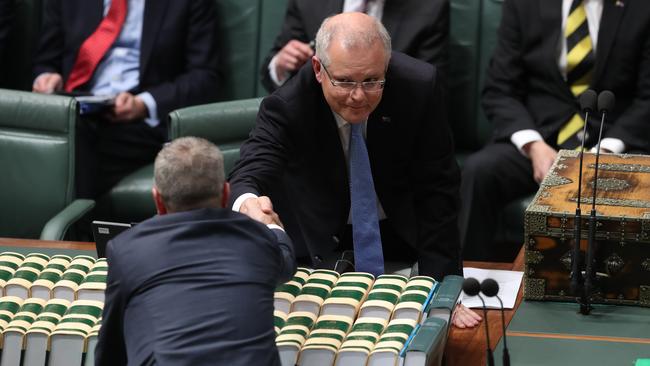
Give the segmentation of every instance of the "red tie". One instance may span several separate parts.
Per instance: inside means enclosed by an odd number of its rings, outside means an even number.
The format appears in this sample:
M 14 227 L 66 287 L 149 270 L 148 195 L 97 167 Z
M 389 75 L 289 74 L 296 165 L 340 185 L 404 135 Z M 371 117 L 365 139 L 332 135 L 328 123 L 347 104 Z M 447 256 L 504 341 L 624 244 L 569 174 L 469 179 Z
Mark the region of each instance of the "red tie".
M 80 48 L 74 65 L 65 86 L 65 90 L 69 92 L 86 83 L 91 77 L 99 62 L 107 52 L 118 36 L 126 17 L 127 9 L 127 0 L 112 0 L 107 14 L 98 27 L 83 43 Z

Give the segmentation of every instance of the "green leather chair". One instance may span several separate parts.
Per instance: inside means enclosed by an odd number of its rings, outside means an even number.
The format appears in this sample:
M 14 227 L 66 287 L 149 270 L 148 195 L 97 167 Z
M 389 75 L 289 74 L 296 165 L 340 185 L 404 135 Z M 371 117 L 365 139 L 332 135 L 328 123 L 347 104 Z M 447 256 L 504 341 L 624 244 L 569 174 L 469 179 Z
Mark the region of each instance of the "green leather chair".
M 185 108 L 174 111 L 170 114 L 170 137 L 173 139 L 184 136 L 192 136 L 203 137 L 219 146 L 224 156 L 226 173 L 230 171 L 239 156 L 239 148 L 241 144 L 248 136 L 254 125 L 261 98 L 239 100 L 215 103 Z M 102 200 L 102 206 L 110 206 L 110 220 L 126 222 L 139 222 L 157 214 L 151 196 L 151 189 L 153 185 L 153 163 L 141 168 L 123 179 Z
M 0 237 L 39 238 L 45 240 L 62 240 L 69 226 L 95 206 L 93 200 L 74 200 L 74 178 L 75 124 L 77 120 L 78 108 L 76 101 L 69 97 L 43 95 L 17 91 L 0 89 L 0 166 L 2 170 L 0 181 Z

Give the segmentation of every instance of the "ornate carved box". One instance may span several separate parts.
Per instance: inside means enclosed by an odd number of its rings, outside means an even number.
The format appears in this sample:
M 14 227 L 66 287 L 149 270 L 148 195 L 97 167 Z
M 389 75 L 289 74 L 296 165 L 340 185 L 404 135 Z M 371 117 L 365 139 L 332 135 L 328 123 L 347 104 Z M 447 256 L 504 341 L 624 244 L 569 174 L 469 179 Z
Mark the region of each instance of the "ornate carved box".
M 599 159 L 599 165 L 596 204 L 596 212 L 595 293 L 591 299 L 592 303 L 603 303 L 650 306 L 650 156 L 632 155 L 602 154 Z M 525 259 L 524 298 L 535 300 L 574 301 L 575 297 L 571 291 L 570 281 L 572 250 L 574 243 L 574 220 L 576 208 L 578 187 L 579 155 L 577 151 L 561 150 L 549 173 L 543 181 L 537 194 L 525 212 Z M 581 211 L 581 270 L 585 270 L 584 266 L 594 182 L 595 154 L 585 154 L 583 164 Z

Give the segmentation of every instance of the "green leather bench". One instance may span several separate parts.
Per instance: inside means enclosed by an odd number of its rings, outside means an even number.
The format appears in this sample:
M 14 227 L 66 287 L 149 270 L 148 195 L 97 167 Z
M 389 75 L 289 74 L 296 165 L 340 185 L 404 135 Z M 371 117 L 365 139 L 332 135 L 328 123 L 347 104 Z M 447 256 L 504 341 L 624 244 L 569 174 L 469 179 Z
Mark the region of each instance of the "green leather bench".
M 11 90 L 0 89 L 0 166 L 2 170 L 0 184 L 0 237 L 37 238 L 48 240 L 62 240 L 69 226 L 91 209 L 95 205 L 93 200 L 74 200 L 74 140 L 78 109 L 76 101 L 69 97 L 43 95 Z

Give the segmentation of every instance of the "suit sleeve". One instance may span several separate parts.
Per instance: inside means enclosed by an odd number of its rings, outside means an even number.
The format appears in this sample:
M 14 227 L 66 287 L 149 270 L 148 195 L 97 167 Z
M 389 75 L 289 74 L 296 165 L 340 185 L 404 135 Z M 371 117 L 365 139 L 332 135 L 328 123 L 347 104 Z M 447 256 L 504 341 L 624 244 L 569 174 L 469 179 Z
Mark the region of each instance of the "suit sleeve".
M 125 302 L 124 290 L 120 282 L 120 268 L 113 251 L 113 243 L 111 240 L 107 247 L 107 258 L 109 267 L 105 297 L 105 302 L 102 317 L 102 325 L 100 329 L 97 346 L 95 351 L 96 366 L 127 365 L 127 360 L 126 349 L 123 331 L 123 327 Z
M 432 276 L 440 281 L 445 275 L 461 274 L 460 249 L 457 221 L 459 206 L 459 191 L 460 177 L 459 168 L 455 159 L 453 141 L 445 112 L 442 86 L 437 78 L 430 84 L 434 85 L 429 92 L 427 115 L 420 123 L 415 153 L 416 161 L 412 164 L 411 173 L 415 191 L 414 202 L 417 220 L 417 248 L 420 274 Z
M 170 112 L 181 107 L 211 102 L 216 100 L 218 93 L 218 54 L 216 38 L 217 32 L 217 16 L 214 0 L 192 0 L 188 2 L 190 8 L 188 13 L 187 30 L 177 30 L 186 34 L 185 43 L 182 50 L 178 50 L 179 57 L 183 57 L 184 63 L 183 72 L 178 75 L 171 81 L 151 86 L 144 87 L 142 91 L 150 92 L 157 104 L 159 118 L 164 121 Z M 165 60 L 151 60 L 151 62 L 165 62 Z
M 34 61 L 34 78 L 44 72 L 63 73 L 62 67 L 64 47 L 63 31 L 61 15 L 61 7 L 60 0 L 48 0 L 43 3 L 43 17 L 40 35 Z
M 276 38 L 272 48 L 267 55 L 260 70 L 261 82 L 268 92 L 272 92 L 277 88 L 270 76 L 268 68 L 272 58 L 291 40 L 295 39 L 305 43 L 311 42 L 310 41 L 303 26 L 304 21 L 301 16 L 296 0 L 290 0 L 287 6 L 287 10 L 281 31 Z
M 515 132 L 526 129 L 536 129 L 534 121 L 523 102 L 526 94 L 525 82 L 526 72 L 522 56 L 522 26 L 514 0 L 506 0 L 503 5 L 502 19 L 498 32 L 498 41 L 487 71 L 485 85 L 482 96 L 482 104 L 488 119 L 493 123 L 495 136 L 500 140 L 507 140 Z
M 296 271 L 296 264 L 292 241 L 283 229 L 271 229 L 277 240 L 277 243 L 281 252 L 281 259 L 282 261 L 280 269 L 280 274 L 277 285 L 290 281 Z
M 290 108 L 284 100 L 277 95 L 273 94 L 262 101 L 258 115 L 256 125 L 249 137 L 240 148 L 240 157 L 228 178 L 231 185 L 231 206 L 236 198 L 245 193 L 252 193 L 258 196 L 269 192 L 271 183 L 278 181 L 285 170 L 288 158 L 293 148 L 288 132 L 288 125 L 287 116 L 291 116 Z
M 647 153 L 650 152 L 650 127 L 648 124 L 650 121 L 650 32 L 646 32 L 645 39 L 641 41 L 641 50 L 636 68 L 638 71 L 636 78 L 636 86 L 634 89 L 634 98 L 631 104 L 621 114 L 610 129 L 603 136 L 621 139 L 626 145 L 627 150 L 643 150 Z

